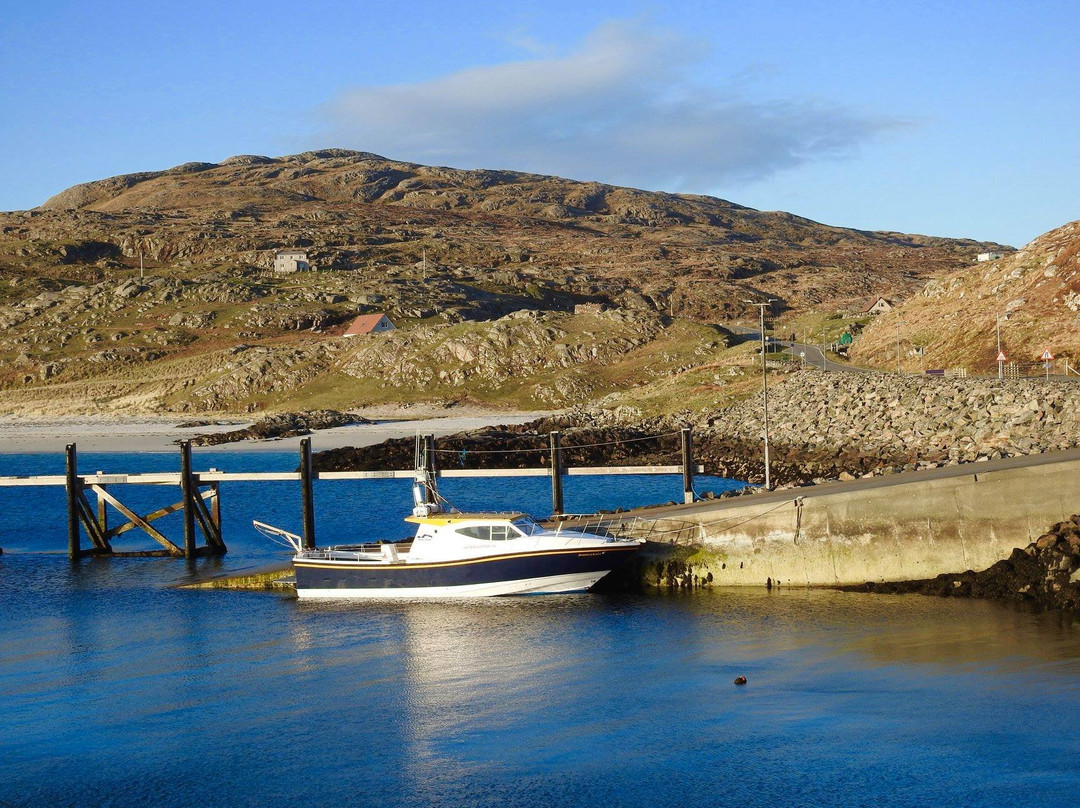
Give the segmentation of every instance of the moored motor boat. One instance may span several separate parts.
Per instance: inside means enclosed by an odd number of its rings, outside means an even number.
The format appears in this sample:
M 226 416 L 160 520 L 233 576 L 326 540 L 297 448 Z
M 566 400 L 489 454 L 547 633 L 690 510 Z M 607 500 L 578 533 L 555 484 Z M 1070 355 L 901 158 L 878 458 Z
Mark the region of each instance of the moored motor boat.
M 414 483 L 414 512 L 404 520 L 416 525 L 415 537 L 405 541 L 344 545 L 313 549 L 303 548 L 300 536 L 256 521 L 255 526 L 266 534 L 287 540 L 296 552 L 293 560 L 297 595 L 301 598 L 410 598 L 568 593 L 588 590 L 637 551 L 644 542 L 562 527 L 545 528 L 524 513 L 458 512 L 437 494 L 433 473 L 420 470 Z

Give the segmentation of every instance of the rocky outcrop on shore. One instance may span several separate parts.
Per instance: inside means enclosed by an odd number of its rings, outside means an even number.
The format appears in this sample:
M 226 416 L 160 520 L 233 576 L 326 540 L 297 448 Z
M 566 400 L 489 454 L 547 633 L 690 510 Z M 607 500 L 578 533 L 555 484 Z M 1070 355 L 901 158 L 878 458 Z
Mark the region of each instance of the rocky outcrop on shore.
M 985 570 L 940 575 L 932 579 L 905 582 L 877 583 L 872 582 L 856 587 L 842 587 L 847 591 L 862 591 L 893 594 L 912 593 L 950 597 L 971 597 L 1028 602 L 1047 607 L 1080 611 L 1080 514 L 1075 514 L 1069 520 L 1055 524 L 1048 532 L 1024 548 L 1014 549 L 1009 558 L 1000 561 Z
M 368 419 L 356 415 L 330 410 L 321 410 L 301 413 L 285 413 L 267 416 L 249 427 L 228 432 L 204 434 L 191 438 L 191 443 L 196 446 L 209 446 L 248 440 L 267 440 L 308 435 L 314 430 L 332 428 L 356 424 L 371 423 Z M 182 439 L 174 442 L 180 443 Z

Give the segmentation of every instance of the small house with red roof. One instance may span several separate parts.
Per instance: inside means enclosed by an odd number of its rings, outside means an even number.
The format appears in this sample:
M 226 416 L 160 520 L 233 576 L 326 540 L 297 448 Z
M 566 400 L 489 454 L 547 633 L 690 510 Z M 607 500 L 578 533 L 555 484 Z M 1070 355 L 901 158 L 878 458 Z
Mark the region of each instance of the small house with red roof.
M 381 333 L 387 331 L 395 330 L 396 328 L 386 315 L 382 313 L 362 315 L 355 318 L 342 336 L 349 337 L 366 334 Z

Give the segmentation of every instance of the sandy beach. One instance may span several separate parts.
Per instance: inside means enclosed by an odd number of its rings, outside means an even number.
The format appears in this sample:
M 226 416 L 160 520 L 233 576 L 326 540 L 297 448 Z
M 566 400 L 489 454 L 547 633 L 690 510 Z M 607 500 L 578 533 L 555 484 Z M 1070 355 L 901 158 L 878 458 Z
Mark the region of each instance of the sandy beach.
M 0 454 L 62 452 L 67 444 L 75 443 L 81 452 L 177 452 L 176 440 L 201 434 L 237 430 L 250 425 L 253 421 L 225 421 L 207 426 L 180 428 L 189 418 L 96 416 L 40 419 L 0 416 Z M 535 413 L 444 410 L 409 408 L 362 413 L 374 423 L 316 431 L 310 437 L 315 451 L 338 447 L 372 445 L 391 438 L 410 437 L 418 433 L 432 433 L 438 436 L 489 426 L 527 423 L 546 413 Z M 262 441 L 244 441 L 209 447 L 194 447 L 193 452 L 268 451 L 298 451 L 301 437 Z

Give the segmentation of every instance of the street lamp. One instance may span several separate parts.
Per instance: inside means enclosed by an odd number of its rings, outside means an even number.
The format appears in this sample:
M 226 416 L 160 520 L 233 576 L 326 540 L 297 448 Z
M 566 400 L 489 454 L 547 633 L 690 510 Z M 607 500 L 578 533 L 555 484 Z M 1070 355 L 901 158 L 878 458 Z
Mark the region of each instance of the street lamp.
M 766 349 L 766 341 L 764 323 L 764 312 L 766 307 L 771 305 L 774 299 L 769 299 L 764 302 L 757 302 L 746 300 L 742 302 L 759 307 L 762 366 L 763 389 L 764 439 L 764 448 L 765 490 L 771 490 L 769 446 L 769 432 L 767 386 Z

